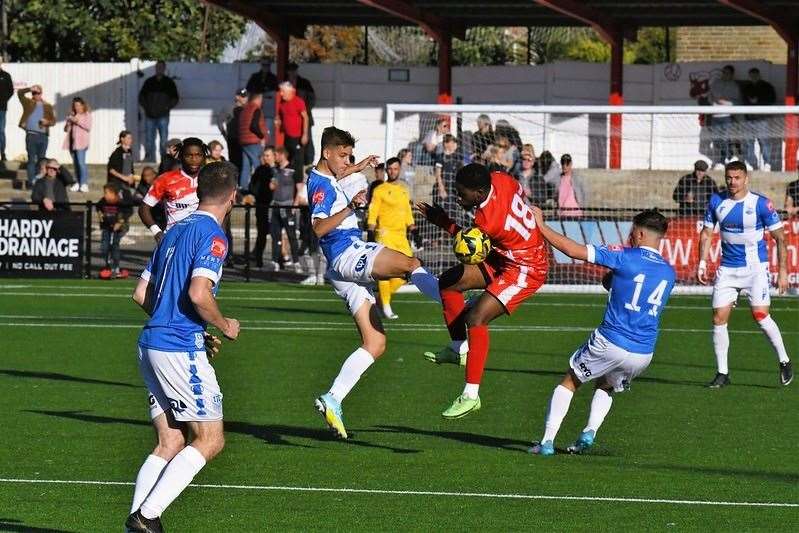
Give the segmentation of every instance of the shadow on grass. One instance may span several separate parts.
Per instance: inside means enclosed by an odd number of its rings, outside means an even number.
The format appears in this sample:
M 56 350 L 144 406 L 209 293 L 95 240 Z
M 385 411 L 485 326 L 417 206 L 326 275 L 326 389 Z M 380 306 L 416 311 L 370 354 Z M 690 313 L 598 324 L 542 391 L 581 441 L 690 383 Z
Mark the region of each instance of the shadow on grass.
M 58 373 L 34 371 L 29 371 L 10 369 L 0 369 L 0 374 L 3 374 L 14 377 L 41 379 L 45 379 L 59 381 L 77 382 L 81 383 L 101 385 L 109 385 L 133 388 L 141 388 L 141 385 L 135 385 L 128 383 L 122 382 L 79 377 Z
M 456 441 L 464 443 L 517 452 L 525 452 L 530 445 L 530 442 L 521 440 L 477 434 L 459 431 L 439 431 L 419 429 L 405 426 L 380 425 L 373 429 L 364 429 L 358 430 L 358 432 L 369 433 L 390 433 L 412 435 L 419 435 Z
M 34 533 L 71 533 L 66 530 L 34 527 L 25 525 L 21 521 L 14 519 L 0 517 L 0 531 Z
M 265 444 L 306 448 L 313 448 L 313 446 L 290 442 L 286 437 L 306 439 L 321 442 L 335 442 L 339 440 L 327 430 L 276 424 L 268 425 L 261 425 L 244 422 L 224 420 L 225 432 L 250 436 L 262 440 Z M 148 421 L 104 416 L 92 414 L 84 411 L 28 410 L 24 412 L 70 419 L 88 423 L 103 424 L 123 424 L 147 427 L 152 426 Z M 396 453 L 417 453 L 421 450 L 380 445 L 351 438 L 341 443 L 343 444 L 378 449 L 382 449 Z

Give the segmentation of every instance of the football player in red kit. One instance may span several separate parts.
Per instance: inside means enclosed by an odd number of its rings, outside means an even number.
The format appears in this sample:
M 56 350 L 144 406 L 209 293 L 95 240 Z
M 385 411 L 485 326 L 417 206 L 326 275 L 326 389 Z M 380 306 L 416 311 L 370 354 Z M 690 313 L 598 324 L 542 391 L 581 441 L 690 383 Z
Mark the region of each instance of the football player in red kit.
M 493 248 L 484 262 L 476 265 L 457 264 L 438 278 L 444 316 L 452 342 L 438 353 L 426 352 L 425 357 L 435 363 L 458 363 L 466 366 L 466 384 L 463 392 L 441 416 L 450 419 L 461 418 L 480 408 L 481 404 L 478 392 L 489 348 L 488 323 L 505 313 L 510 314 L 527 298 L 536 292 L 545 282 L 548 269 L 548 249 L 534 219 L 533 212 L 525 202 L 523 188 L 515 179 L 503 172 L 491 172 L 481 164 L 469 164 L 459 170 L 456 176 L 456 188 L 461 206 L 466 210 L 475 209 L 474 225 L 490 238 Z M 460 229 L 440 206 L 421 203 L 416 207 L 431 222 L 454 236 Z M 462 292 L 472 289 L 486 289 L 472 305 L 467 307 Z

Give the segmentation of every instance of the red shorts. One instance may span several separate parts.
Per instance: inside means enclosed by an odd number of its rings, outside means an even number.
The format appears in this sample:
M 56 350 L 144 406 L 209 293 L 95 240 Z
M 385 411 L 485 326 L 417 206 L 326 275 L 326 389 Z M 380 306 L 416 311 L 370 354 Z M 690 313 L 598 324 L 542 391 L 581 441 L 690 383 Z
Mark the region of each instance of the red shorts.
M 492 252 L 484 262 L 479 265 L 488 282 L 486 291 L 498 299 L 505 308 L 507 313 L 511 314 L 523 301 L 534 294 L 546 282 L 547 267 L 539 268 L 521 265 L 509 260 L 500 254 Z

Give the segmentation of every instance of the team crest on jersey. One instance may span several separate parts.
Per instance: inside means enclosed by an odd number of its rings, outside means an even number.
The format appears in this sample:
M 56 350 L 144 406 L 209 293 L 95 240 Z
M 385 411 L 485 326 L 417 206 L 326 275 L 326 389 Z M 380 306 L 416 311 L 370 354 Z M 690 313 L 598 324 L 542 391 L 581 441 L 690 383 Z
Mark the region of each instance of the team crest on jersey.
M 323 190 L 318 190 L 320 191 L 315 192 L 312 197 L 312 203 L 315 204 L 319 204 L 323 202 L 325 197 L 325 194 Z
M 612 244 L 607 246 L 608 251 L 622 251 L 625 247 L 621 244 Z
M 216 257 L 220 258 L 224 256 L 226 250 L 226 246 L 225 242 L 221 238 L 215 237 L 212 241 L 211 250 L 211 254 Z
M 195 333 L 195 346 L 198 348 L 202 348 L 204 345 L 204 337 L 202 333 Z
M 769 212 L 774 212 L 775 210 L 774 206 L 771 200 L 768 200 L 766 206 Z

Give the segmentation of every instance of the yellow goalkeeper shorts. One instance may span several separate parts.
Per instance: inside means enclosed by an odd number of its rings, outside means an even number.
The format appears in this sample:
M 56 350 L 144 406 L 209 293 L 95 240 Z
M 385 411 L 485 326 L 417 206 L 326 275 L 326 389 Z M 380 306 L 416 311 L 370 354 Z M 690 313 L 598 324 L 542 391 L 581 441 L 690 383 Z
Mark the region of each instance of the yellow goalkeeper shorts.
M 388 248 L 399 252 L 410 257 L 413 256 L 411 248 L 405 232 L 395 231 L 382 231 L 378 230 L 376 233 L 376 238 L 377 242 L 382 244 Z

